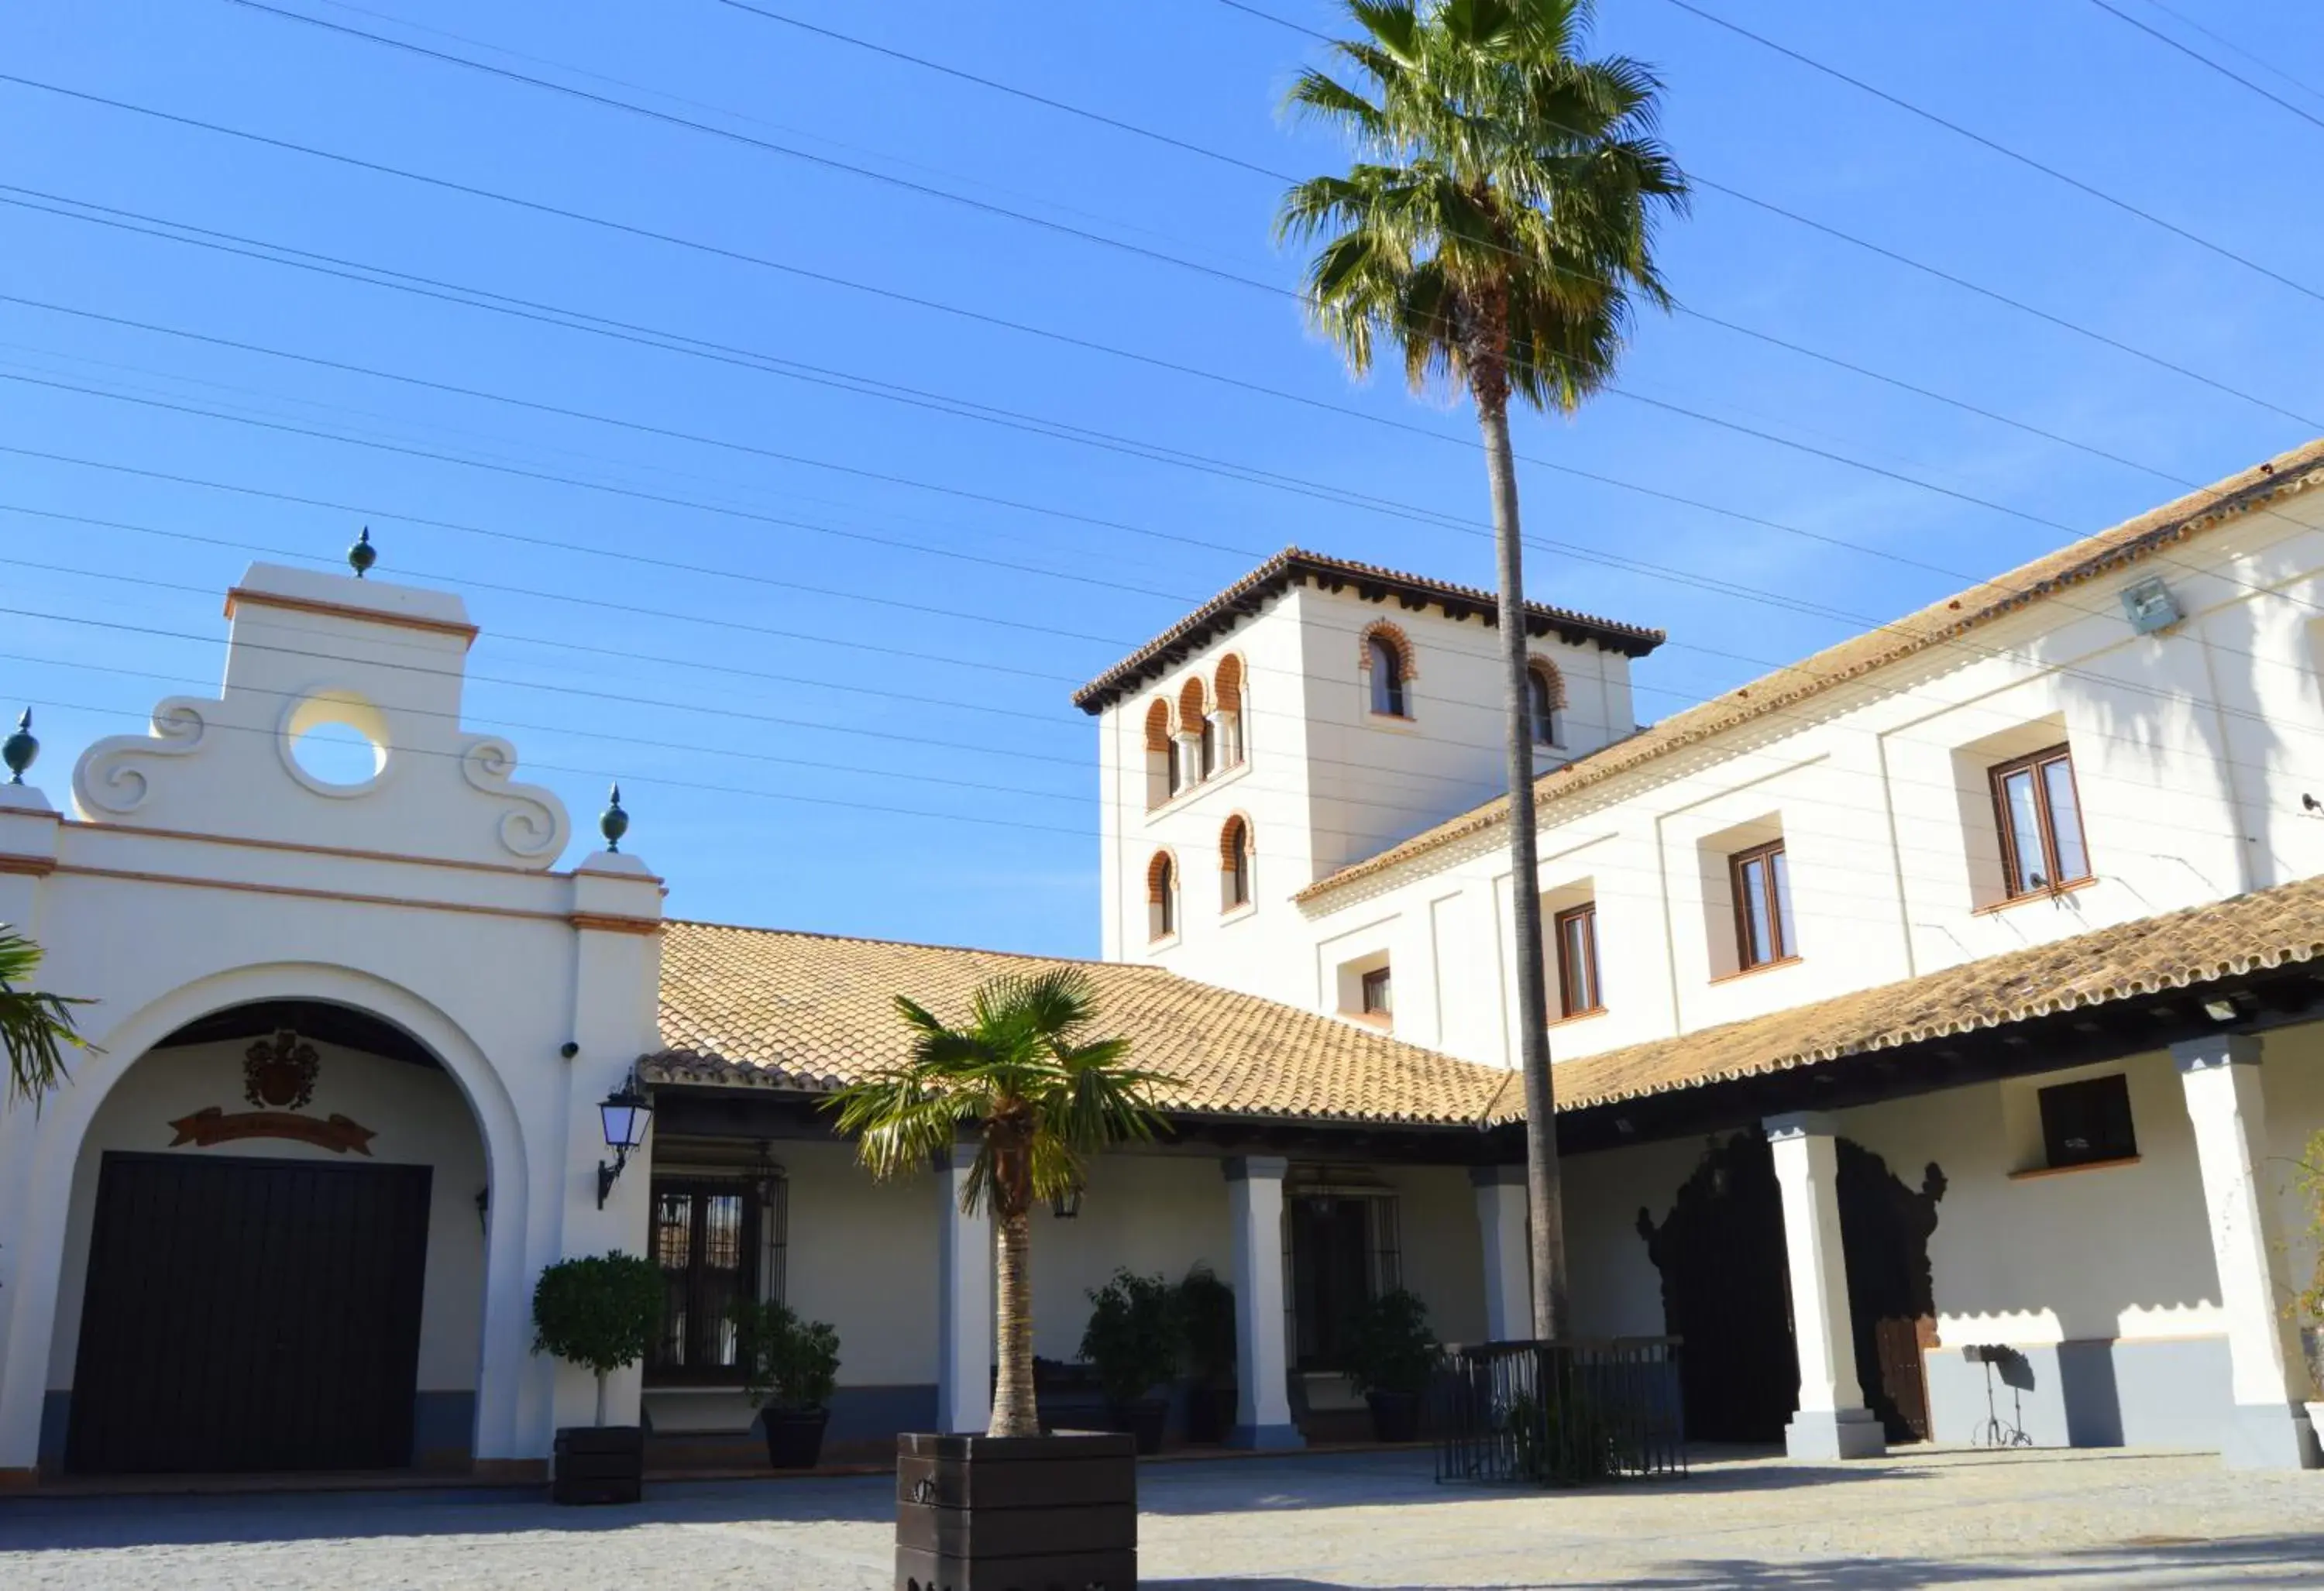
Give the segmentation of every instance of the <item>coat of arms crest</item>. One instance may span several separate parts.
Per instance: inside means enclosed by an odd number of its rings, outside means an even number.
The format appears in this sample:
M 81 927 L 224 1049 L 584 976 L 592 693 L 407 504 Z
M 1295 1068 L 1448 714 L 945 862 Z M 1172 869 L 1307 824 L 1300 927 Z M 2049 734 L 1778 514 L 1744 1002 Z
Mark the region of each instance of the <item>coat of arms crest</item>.
M 320 1063 L 316 1049 L 290 1029 L 278 1030 L 271 1039 L 255 1043 L 244 1053 L 245 1097 L 253 1106 L 295 1110 L 309 1104 Z

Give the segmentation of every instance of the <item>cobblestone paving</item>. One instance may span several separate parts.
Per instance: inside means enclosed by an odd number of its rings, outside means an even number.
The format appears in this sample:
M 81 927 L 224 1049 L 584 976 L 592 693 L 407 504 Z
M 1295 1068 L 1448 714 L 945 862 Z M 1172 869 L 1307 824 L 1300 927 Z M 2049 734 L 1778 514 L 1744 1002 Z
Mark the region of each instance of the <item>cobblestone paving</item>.
M 1328 1591 L 1335 1587 L 1495 1588 L 1549 1586 L 1826 1587 L 2324 1585 L 2324 1475 L 2228 1475 L 2211 1456 L 1931 1452 L 1840 1467 L 1805 1468 L 1757 1457 L 1701 1462 L 1687 1481 L 1551 1494 L 1436 1487 L 1421 1460 L 1402 1453 L 1152 1465 L 1141 1473 L 1141 1577 L 1148 1587 Z M 559 1510 L 517 1493 L 441 1492 L 171 1498 L 24 1497 L 0 1501 L 0 1586 L 9 1591 L 251 1591 L 492 1586 L 616 1591 L 663 1586 L 881 1591 L 890 1585 L 890 1481 L 868 1479 L 663 1484 L 636 1510 Z

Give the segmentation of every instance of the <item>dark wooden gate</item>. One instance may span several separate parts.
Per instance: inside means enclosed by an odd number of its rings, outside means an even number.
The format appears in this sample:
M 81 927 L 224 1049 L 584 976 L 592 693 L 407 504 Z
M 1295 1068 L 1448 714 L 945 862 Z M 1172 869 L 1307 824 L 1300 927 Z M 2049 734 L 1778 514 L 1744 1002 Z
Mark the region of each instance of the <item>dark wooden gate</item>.
M 410 1464 L 431 1171 L 427 1167 L 106 1153 L 101 1168 L 72 1396 L 66 1465 L 83 1473 L 270 1471 L 400 1467 Z
M 1873 1328 L 1877 1355 L 1877 1378 L 1879 1393 L 1894 1415 L 1894 1425 L 1887 1433 L 1891 1440 L 1930 1440 L 1931 1431 L 1925 1372 L 1923 1353 L 1924 1343 L 1933 1333 L 1933 1317 L 1912 1319 L 1895 1317 L 1879 1320 Z

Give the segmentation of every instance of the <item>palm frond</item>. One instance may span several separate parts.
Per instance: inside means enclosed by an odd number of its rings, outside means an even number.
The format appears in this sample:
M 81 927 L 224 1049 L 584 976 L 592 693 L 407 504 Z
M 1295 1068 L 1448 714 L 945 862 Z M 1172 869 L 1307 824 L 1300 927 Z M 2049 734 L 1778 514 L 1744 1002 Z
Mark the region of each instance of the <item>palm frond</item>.
M 38 943 L 7 927 L 0 927 L 0 1048 L 5 1048 L 8 1063 L 7 1102 L 29 1099 L 34 1102 L 69 1078 L 62 1051 L 91 1048 L 77 1031 L 72 1008 L 90 1002 L 32 989 L 43 954 Z

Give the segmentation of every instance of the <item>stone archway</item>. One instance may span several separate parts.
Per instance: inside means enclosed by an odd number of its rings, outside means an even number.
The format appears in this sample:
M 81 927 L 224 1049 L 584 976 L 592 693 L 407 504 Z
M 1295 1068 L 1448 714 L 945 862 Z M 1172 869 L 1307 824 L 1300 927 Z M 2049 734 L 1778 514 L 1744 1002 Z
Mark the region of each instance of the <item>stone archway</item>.
M 1636 1225 L 1662 1278 L 1666 1330 L 1684 1339 L 1680 1360 L 1688 1434 L 1701 1440 L 1778 1442 L 1796 1405 L 1798 1372 L 1793 1338 L 1780 1194 L 1768 1143 L 1754 1127 L 1711 1143 L 1660 1224 L 1642 1207 Z M 1925 1393 L 1917 1405 L 1899 1375 L 1883 1378 L 1883 1351 L 1899 1333 L 1917 1338 L 1916 1323 L 1934 1312 L 1928 1247 L 1946 1181 L 1932 1163 L 1917 1191 L 1893 1176 L 1882 1157 L 1845 1137 L 1839 1141 L 1839 1192 L 1855 1351 L 1862 1392 L 1893 1441 L 1925 1437 Z
M 479 1460 L 520 1457 L 525 1415 L 546 1404 L 547 1375 L 525 1352 L 522 1311 L 530 1246 L 528 1211 L 540 1200 L 513 1102 L 493 1065 L 461 1028 L 430 1003 L 398 986 L 345 967 L 288 963 L 237 969 L 181 987 L 90 1035 L 103 1048 L 82 1056 L 69 1086 L 48 1100 L 40 1133 L 31 1136 L 20 1185 L 32 1192 L 13 1224 L 17 1265 L 7 1296 L 6 1375 L 0 1378 L 0 1440 L 14 1465 L 60 1458 L 66 1413 L 45 1393 L 53 1366 L 78 1354 L 80 1298 L 78 1260 L 86 1253 L 104 1146 L 89 1137 L 114 1100 L 134 1101 L 122 1088 L 174 1035 L 239 1008 L 293 1000 L 357 1013 L 436 1064 L 446 1104 L 477 1145 L 474 1185 L 447 1191 L 453 1210 L 464 1207 L 468 1239 L 482 1251 L 483 1287 L 469 1301 L 468 1369 L 458 1380 L 470 1398 L 462 1448 Z M 272 1159 L 267 1141 L 171 1144 L 181 1133 L 174 1122 L 209 1105 L 242 1106 L 238 1076 L 232 1092 L 143 1126 L 156 1152 L 220 1158 L 247 1148 Z M 365 1158 L 312 1149 L 309 1158 L 323 1162 Z M 486 1221 L 475 1196 L 487 1188 L 492 1207 Z M 452 1214 L 439 1209 L 432 1219 L 449 1231 Z

